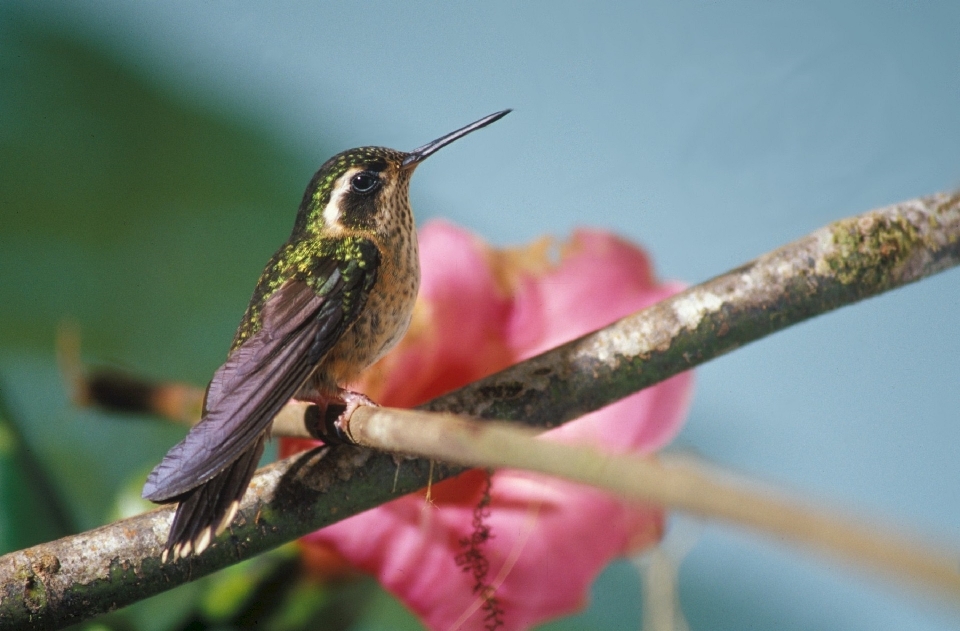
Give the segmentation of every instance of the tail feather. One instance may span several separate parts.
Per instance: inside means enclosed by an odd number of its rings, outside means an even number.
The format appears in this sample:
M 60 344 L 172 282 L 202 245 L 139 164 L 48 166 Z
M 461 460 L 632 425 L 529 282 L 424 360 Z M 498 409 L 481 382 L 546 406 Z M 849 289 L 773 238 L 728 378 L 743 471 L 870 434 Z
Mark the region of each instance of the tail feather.
M 162 558 L 164 562 L 172 553 L 172 560 L 188 556 L 193 552 L 199 554 L 207 547 L 214 537 L 222 532 L 232 520 L 253 475 L 263 451 L 266 438 L 266 433 L 236 460 L 211 479 L 176 498 L 179 502 Z

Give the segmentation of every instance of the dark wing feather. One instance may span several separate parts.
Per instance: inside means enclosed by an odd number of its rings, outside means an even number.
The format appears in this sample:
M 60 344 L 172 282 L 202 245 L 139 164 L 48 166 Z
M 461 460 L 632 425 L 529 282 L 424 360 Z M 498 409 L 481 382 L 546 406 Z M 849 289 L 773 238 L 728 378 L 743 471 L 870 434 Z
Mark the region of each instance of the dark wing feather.
M 263 452 L 266 435 L 264 433 L 252 448 L 241 454 L 239 458 L 206 483 L 187 493 L 182 497 L 170 529 L 168 541 L 171 548 L 173 544 L 197 540 L 206 528 L 215 526 L 230 510 L 231 505 L 242 498 Z
M 363 268 L 354 261 L 342 263 L 331 272 L 320 296 L 303 280 L 289 280 L 268 299 L 261 312 L 262 324 L 260 330 L 235 349 L 214 376 L 208 389 L 204 417 L 179 444 L 173 447 L 149 476 L 143 491 L 143 497 L 156 502 L 181 501 L 184 494 L 206 482 L 232 465 L 262 437 L 273 418 L 308 378 L 318 363 L 355 320 L 375 279 L 378 261 L 375 248 L 370 243 Z

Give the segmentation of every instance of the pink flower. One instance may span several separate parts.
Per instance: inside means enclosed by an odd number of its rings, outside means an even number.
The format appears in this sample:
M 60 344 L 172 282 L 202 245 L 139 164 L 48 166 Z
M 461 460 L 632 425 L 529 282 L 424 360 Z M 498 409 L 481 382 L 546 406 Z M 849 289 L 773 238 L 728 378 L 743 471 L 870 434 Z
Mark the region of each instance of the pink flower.
M 496 599 L 495 607 L 474 589 L 478 580 L 464 563 L 465 542 L 476 530 L 474 517 L 486 487 L 486 472 L 474 470 L 433 486 L 431 504 L 420 494 L 407 496 L 314 533 L 304 545 L 329 547 L 354 567 L 373 574 L 432 629 L 488 629 L 495 608 L 504 629 L 523 629 L 583 607 L 591 583 L 610 560 L 658 542 L 663 530 L 663 510 L 630 505 L 594 489 L 520 471 L 498 471 L 491 477 L 490 502 L 483 521 L 491 536 L 477 546 L 490 567 L 483 582 Z M 555 253 L 554 243 L 547 238 L 520 249 L 495 250 L 464 230 L 444 222 L 432 222 L 421 230 L 422 287 L 411 328 L 404 340 L 354 387 L 385 406 L 411 407 L 558 345 L 668 297 L 682 288 L 678 283 L 656 283 L 646 255 L 635 246 L 602 231 L 580 230 Z M 552 439 L 597 445 L 611 452 L 647 453 L 662 447 L 676 434 L 686 414 L 692 388 L 692 373 L 685 373 L 548 433 Z M 303 447 L 303 441 L 285 441 L 284 456 Z

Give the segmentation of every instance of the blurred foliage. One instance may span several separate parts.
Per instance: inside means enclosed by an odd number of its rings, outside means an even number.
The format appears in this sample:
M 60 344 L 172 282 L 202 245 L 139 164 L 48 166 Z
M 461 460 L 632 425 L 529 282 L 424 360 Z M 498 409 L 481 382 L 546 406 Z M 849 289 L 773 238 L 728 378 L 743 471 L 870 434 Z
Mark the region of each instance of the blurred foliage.
M 221 360 L 263 262 L 288 233 L 302 190 L 314 167 L 276 144 L 272 139 L 224 115 L 204 109 L 174 87 L 162 90 L 131 63 L 101 51 L 85 39 L 37 23 L 7 7 L 0 9 L 0 195 L 0 453 L 0 552 L 6 552 L 95 526 L 145 506 L 136 500 L 147 471 L 184 430 L 163 424 L 75 409 L 69 402 L 55 362 L 54 343 L 56 327 L 68 317 L 81 329 L 86 356 L 139 367 L 155 375 L 191 379 L 201 384 Z M 89 629 L 271 629 L 348 629 L 376 586 L 367 580 L 341 587 L 323 585 L 301 573 L 295 547 L 274 552 L 80 626 Z
M 60 497 L 59 492 L 51 482 L 44 468 L 26 446 L 20 428 L 2 398 L 4 390 L 0 386 L 0 499 L 3 509 L 0 513 L 0 551 L 5 552 L 31 546 L 44 541 L 64 536 L 77 530 Z
M 9 416 L 16 413 L 18 448 L 47 472 L 73 528 L 90 528 L 106 521 L 117 491 L 132 478 L 139 478 L 183 432 L 179 429 L 75 410 L 67 401 L 54 359 L 55 329 L 70 317 L 81 329 L 86 355 L 144 368 L 144 372 L 203 383 L 221 360 L 262 264 L 288 231 L 310 167 L 265 135 L 198 105 L 174 87 L 162 91 L 130 61 L 119 60 L 80 38 L 33 19 L 7 4 L 0 8 L 0 198 L 0 367 Z M 3 478 L 3 488 L 19 487 L 11 472 Z M 23 526 L 23 531 L 51 535 L 51 531 Z
M 279 147 L 274 141 L 221 114 L 203 110 L 185 95 L 161 91 L 137 72 L 136 64 L 103 54 L 85 42 L 10 14 L 3 16 L 0 43 L 0 105 L 4 122 L 0 130 L 0 221 L 2 240 L 0 267 L 4 298 L 0 305 L 0 345 L 49 350 L 52 329 L 67 314 L 79 321 L 88 347 L 99 354 L 144 362 L 153 369 L 170 369 L 202 381 L 223 355 L 262 264 L 288 232 L 311 166 Z

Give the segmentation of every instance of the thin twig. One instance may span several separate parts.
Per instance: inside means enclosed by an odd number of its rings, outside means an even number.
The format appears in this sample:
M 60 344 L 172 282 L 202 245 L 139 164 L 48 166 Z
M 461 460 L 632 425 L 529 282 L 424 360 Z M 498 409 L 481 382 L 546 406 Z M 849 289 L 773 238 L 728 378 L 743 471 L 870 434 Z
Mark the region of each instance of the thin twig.
M 642 503 L 652 503 L 711 519 L 719 519 L 812 547 L 813 549 L 945 592 L 960 600 L 960 552 L 934 548 L 844 517 L 735 481 L 730 475 L 704 468 L 690 457 L 662 456 L 656 459 L 603 453 L 595 449 L 540 440 L 503 423 L 481 423 L 454 415 L 385 408 L 358 407 L 349 423 L 349 435 L 356 443 L 366 447 L 392 450 L 475 467 L 515 468 L 535 471 L 608 490 L 622 497 Z
M 520 421 L 540 427 L 551 427 L 594 410 L 733 349 L 808 318 L 934 274 L 960 262 L 960 194 L 928 196 L 837 222 L 756 260 L 600 330 L 428 403 L 424 409 Z M 125 605 L 199 577 L 396 497 L 391 490 L 396 466 L 389 455 L 351 447 L 338 447 L 292 457 L 259 471 L 231 530 L 201 556 L 163 565 L 158 560 L 173 510 L 162 509 L 78 535 L 0 557 L 0 628 L 58 628 Z M 413 460 L 402 467 L 395 493 L 406 493 L 426 485 L 429 467 L 426 460 Z M 434 472 L 435 481 L 451 476 L 461 469 L 438 464 Z

